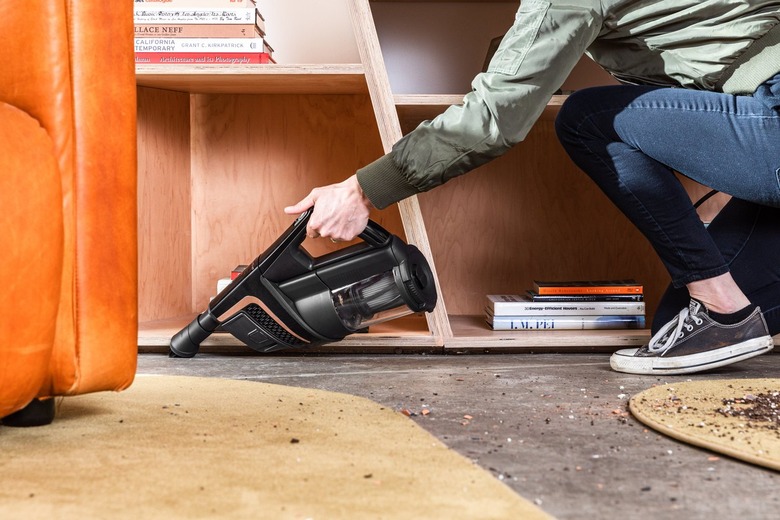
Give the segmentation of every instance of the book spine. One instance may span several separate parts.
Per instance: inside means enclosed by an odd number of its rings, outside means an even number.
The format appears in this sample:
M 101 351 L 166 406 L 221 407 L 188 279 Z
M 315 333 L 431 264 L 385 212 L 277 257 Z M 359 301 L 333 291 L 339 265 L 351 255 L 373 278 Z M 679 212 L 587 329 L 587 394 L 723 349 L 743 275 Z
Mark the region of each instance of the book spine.
M 222 53 L 245 52 L 264 52 L 263 38 L 135 38 L 135 52 L 209 52 Z
M 641 329 L 645 327 L 645 316 L 531 316 L 493 317 L 487 316 L 485 321 L 495 330 L 575 330 L 598 329 Z
M 539 315 L 537 316 L 581 315 L 645 315 L 645 302 L 626 303 L 614 302 L 551 303 L 513 302 L 492 302 L 487 308 L 496 316 Z
M 217 294 L 221 293 L 225 288 L 229 286 L 233 279 L 229 278 L 222 278 L 217 281 Z
M 257 23 L 262 18 L 255 8 L 224 8 L 210 9 L 204 8 L 180 9 L 135 7 L 134 18 L 136 24 L 238 24 Z
M 247 52 L 221 53 L 187 52 L 144 52 L 135 54 L 135 63 L 138 64 L 209 64 L 263 64 L 274 63 L 273 59 L 266 53 L 251 53 Z
M 173 24 L 169 25 L 159 24 L 138 24 L 134 26 L 135 38 L 252 38 L 261 37 L 265 36 L 258 26 L 250 23 L 251 24 Z
M 134 0 L 135 7 L 145 7 L 150 8 L 167 7 L 196 8 L 194 7 L 217 8 L 244 7 L 256 7 L 256 0 Z
M 643 294 L 643 286 L 543 286 L 537 288 L 536 292 L 541 295 L 554 295 L 607 294 Z
M 540 295 L 528 292 L 531 298 L 534 302 L 644 302 L 644 294 L 639 294 L 617 295 L 613 294 L 601 295 Z
M 248 268 L 248 265 L 244 264 L 240 264 L 237 266 L 231 271 L 230 278 L 232 280 L 236 279 L 242 272 Z

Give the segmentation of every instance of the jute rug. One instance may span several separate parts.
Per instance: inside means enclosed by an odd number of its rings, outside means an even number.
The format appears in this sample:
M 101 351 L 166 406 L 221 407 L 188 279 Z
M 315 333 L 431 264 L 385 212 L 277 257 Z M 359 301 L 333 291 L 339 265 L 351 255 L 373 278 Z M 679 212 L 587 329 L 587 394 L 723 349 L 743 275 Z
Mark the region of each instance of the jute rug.
M 654 387 L 633 396 L 629 403 L 630 412 L 640 421 L 650 427 L 679 440 L 752 463 L 780 471 L 780 379 L 754 379 L 750 380 L 692 381 Z
M 0 519 L 13 519 L 236 518 L 303 519 L 534 519 L 551 518 L 486 472 L 448 448 L 402 414 L 365 399 L 342 394 L 252 382 L 190 377 L 142 376 L 125 393 L 102 393 L 62 399 L 55 422 L 45 427 L 22 429 L 0 427 Z

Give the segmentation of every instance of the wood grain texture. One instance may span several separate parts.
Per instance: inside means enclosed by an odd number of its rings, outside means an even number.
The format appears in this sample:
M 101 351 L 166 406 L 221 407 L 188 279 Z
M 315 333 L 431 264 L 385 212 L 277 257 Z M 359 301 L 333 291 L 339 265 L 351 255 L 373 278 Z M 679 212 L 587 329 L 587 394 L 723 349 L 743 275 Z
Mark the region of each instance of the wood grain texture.
M 539 121 L 525 140 L 502 157 L 437 189 L 419 196 L 430 236 L 433 253 L 439 264 L 439 279 L 451 314 L 483 314 L 485 295 L 493 293 L 523 293 L 531 287 L 534 279 L 589 279 L 634 278 L 645 285 L 648 313 L 651 314 L 670 278 L 646 240 L 585 175 L 572 164 L 557 141 L 551 121 Z
M 279 94 L 361 94 L 368 93 L 362 64 L 356 64 L 247 65 L 237 66 L 208 65 L 136 65 L 137 85 L 194 93 Z
M 192 179 L 193 279 L 195 309 L 205 308 L 210 297 L 215 295 L 217 279 L 228 276 L 234 265 L 249 263 L 269 246 L 292 222 L 294 217 L 284 214 L 283 208 L 300 200 L 314 187 L 337 182 L 350 175 L 359 167 L 381 155 L 382 150 L 368 97 L 363 95 L 192 95 Z M 392 210 L 373 213 L 372 218 L 392 232 L 402 234 L 399 212 Z M 314 257 L 337 248 L 329 240 L 307 240 L 303 245 Z
M 352 334 L 340 342 L 305 348 L 306 352 L 353 352 L 357 351 L 374 352 L 393 352 L 403 348 L 416 349 L 423 348 L 427 350 L 434 348 L 440 349 L 442 345 L 429 333 L 426 319 L 421 315 L 413 315 L 374 326 L 368 333 Z M 148 352 L 168 352 L 171 337 L 194 319 L 197 314 L 188 314 L 162 320 L 143 322 L 139 328 L 139 347 Z M 202 343 L 201 352 L 232 353 L 246 353 L 252 350 L 228 333 L 214 333 Z
M 139 321 L 154 320 L 191 311 L 192 305 L 190 202 L 190 188 L 189 95 L 155 89 L 139 88 L 137 94 L 138 108 L 138 215 Z

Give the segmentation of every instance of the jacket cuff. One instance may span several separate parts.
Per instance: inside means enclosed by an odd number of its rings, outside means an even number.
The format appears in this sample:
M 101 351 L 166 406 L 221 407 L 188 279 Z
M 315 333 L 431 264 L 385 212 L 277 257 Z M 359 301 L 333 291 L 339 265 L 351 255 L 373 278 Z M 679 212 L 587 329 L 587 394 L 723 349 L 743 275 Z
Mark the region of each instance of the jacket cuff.
M 377 209 L 383 209 L 391 204 L 418 193 L 418 189 L 409 184 L 401 169 L 397 166 L 390 153 L 383 156 L 357 171 L 357 179 L 365 195 Z

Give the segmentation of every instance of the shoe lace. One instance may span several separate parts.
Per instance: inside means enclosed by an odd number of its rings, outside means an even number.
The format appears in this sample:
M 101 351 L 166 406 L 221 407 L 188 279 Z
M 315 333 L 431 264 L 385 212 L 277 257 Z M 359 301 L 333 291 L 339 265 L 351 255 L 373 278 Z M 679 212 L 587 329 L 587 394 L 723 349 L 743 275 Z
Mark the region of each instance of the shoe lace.
M 694 328 L 693 322 L 697 325 L 701 325 L 704 321 L 696 315 L 691 315 L 688 307 L 681 310 L 676 317 L 671 320 L 660 329 L 651 339 L 648 345 L 648 351 L 656 353 L 663 353 L 674 345 L 677 340 L 683 338 L 686 331 L 691 332 Z

